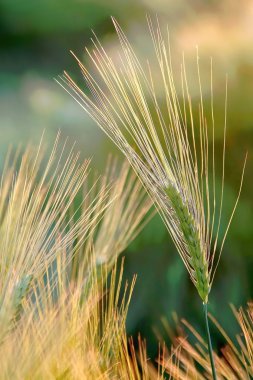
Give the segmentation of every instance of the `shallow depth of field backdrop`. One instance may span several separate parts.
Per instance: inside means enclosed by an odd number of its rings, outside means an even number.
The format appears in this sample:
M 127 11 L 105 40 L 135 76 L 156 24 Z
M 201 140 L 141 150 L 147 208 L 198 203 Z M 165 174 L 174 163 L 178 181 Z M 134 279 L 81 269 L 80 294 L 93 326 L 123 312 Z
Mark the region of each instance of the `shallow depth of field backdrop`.
M 224 208 L 224 217 L 229 214 L 236 196 L 245 152 L 250 152 L 241 199 L 227 239 L 210 298 L 211 310 L 229 333 L 236 333 L 236 325 L 229 306 L 230 302 L 237 306 L 244 305 L 251 297 L 253 290 L 253 182 L 252 178 L 253 120 L 253 1 L 187 0 L 36 0 L 0 0 L 0 162 L 2 166 L 5 153 L 9 144 L 17 145 L 29 141 L 37 143 L 44 129 L 46 130 L 46 140 L 52 142 L 59 128 L 64 137 L 69 136 L 71 144 L 77 140 L 77 149 L 81 150 L 83 158 L 93 156 L 93 166 L 101 171 L 109 151 L 119 155 L 114 146 L 74 101 L 62 89 L 53 79 L 65 69 L 80 83 L 82 79 L 78 67 L 69 52 L 70 48 L 85 62 L 84 46 L 91 46 L 92 28 L 111 54 L 116 54 L 117 38 L 110 18 L 111 14 L 117 18 L 136 50 L 145 56 L 153 53 L 146 21 L 146 14 L 157 15 L 162 25 L 167 23 L 170 31 L 171 47 L 176 75 L 183 50 L 184 51 L 193 100 L 198 100 L 196 62 L 196 45 L 198 45 L 204 98 L 205 103 L 210 102 L 210 57 L 213 57 L 214 89 L 217 157 L 221 158 L 222 132 L 224 117 L 225 77 L 228 73 L 228 125 L 226 179 L 226 193 Z M 203 333 L 202 317 L 199 298 L 160 218 L 156 216 L 126 252 L 125 276 L 129 278 L 134 273 L 139 274 L 128 317 L 128 333 L 137 336 L 138 331 L 147 338 L 150 355 L 156 353 L 155 329 L 162 330 L 161 316 L 165 316 L 172 322 L 172 312 L 176 310 L 177 316 L 186 318 Z M 221 343 L 221 337 L 212 328 L 214 346 Z M 216 172 L 221 173 L 221 164 Z

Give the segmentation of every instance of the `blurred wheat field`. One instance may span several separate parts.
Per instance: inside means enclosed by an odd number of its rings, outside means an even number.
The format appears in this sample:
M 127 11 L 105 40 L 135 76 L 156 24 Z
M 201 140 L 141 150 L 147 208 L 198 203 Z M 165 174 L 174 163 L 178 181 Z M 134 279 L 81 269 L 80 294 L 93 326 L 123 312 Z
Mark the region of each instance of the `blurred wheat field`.
M 82 164 L 72 149 L 65 160 L 61 159 L 65 149 L 65 143 L 60 149 L 58 136 L 48 161 L 43 160 L 43 142 L 38 150 L 29 148 L 22 154 L 10 154 L 2 174 L 0 198 L 1 208 L 1 302 L 0 315 L 1 333 L 0 350 L 5 359 L 1 364 L 1 378 L 10 379 L 64 378 L 83 379 L 111 378 L 112 375 L 122 379 L 124 365 L 127 369 L 127 346 L 125 334 L 125 321 L 127 309 L 133 285 L 123 287 L 123 299 L 119 300 L 122 275 L 122 268 L 116 280 L 116 268 L 114 268 L 109 283 L 107 278 L 110 271 L 115 265 L 118 255 L 130 242 L 146 222 L 145 218 L 152 204 L 125 162 L 118 171 L 116 162 L 109 161 L 108 169 L 105 176 L 97 177 L 91 176 L 89 159 Z M 75 207 L 75 200 L 80 195 L 81 200 Z
M 37 149 L 30 147 L 23 153 L 10 151 L 1 178 L 0 198 L 1 216 L 1 253 L 0 257 L 1 285 L 0 324 L 1 379 L 197 379 L 210 379 L 211 375 L 206 342 L 185 320 L 172 339 L 172 348 L 166 348 L 160 337 L 160 346 L 156 362 L 149 361 L 145 342 L 140 339 L 138 349 L 126 333 L 126 318 L 136 278 L 127 283 L 122 283 L 123 261 L 118 261 L 118 256 L 153 215 L 152 203 L 126 162 L 120 166 L 110 158 L 108 162 L 108 169 L 104 176 L 98 176 L 90 171 L 90 160 L 81 163 L 73 148 L 67 155 L 67 159 L 62 159 L 66 144 L 60 144 L 58 135 L 49 158 L 45 160 L 44 143 Z M 241 334 L 238 338 L 238 345 L 228 337 L 218 322 L 213 320 L 226 339 L 227 345 L 215 358 L 218 376 L 222 379 L 249 379 L 253 374 L 252 350 L 253 344 L 253 321 L 252 303 L 247 310 L 233 310 L 241 329 Z M 187 331 L 192 331 L 196 339 L 196 346 L 187 341 Z M 79 195 L 81 200 L 76 207 L 75 200 Z

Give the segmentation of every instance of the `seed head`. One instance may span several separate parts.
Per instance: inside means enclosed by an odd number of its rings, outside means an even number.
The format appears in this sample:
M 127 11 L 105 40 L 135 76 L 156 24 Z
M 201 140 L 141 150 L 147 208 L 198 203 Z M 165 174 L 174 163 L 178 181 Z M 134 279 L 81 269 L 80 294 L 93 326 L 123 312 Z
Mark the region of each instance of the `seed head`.
M 215 264 L 214 260 L 220 227 L 223 198 L 225 159 L 226 116 L 224 123 L 224 144 L 223 149 L 221 198 L 217 200 L 215 182 L 214 116 L 213 107 L 212 82 L 212 67 L 211 72 L 211 125 L 210 132 L 204 113 L 198 55 L 196 79 L 199 86 L 200 97 L 198 110 L 199 115 L 196 121 L 189 89 L 184 58 L 181 67 L 181 87 L 182 99 L 179 98 L 173 74 L 168 33 L 164 39 L 158 22 L 155 26 L 148 17 L 148 23 L 157 63 L 154 71 L 148 62 L 146 66 L 141 63 L 118 23 L 112 19 L 121 45 L 118 59 L 109 56 L 97 38 L 93 41 L 94 47 L 93 51 L 86 50 L 97 72 L 92 75 L 76 56 L 90 94 L 82 91 L 66 72 L 59 82 L 90 115 L 126 156 L 155 203 L 172 237 L 194 284 L 203 302 L 207 302 L 208 296 L 224 242 L 235 208 L 233 209 Z M 209 150 L 208 136 L 211 132 L 212 137 L 211 154 Z

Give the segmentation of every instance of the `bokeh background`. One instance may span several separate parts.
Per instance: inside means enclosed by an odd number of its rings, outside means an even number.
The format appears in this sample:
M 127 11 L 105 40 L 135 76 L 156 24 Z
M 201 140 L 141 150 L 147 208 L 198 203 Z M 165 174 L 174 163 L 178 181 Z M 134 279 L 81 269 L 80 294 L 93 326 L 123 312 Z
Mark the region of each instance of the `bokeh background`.
M 167 23 L 169 28 L 174 65 L 177 70 L 181 53 L 185 53 L 193 98 L 198 101 L 196 70 L 196 45 L 199 50 L 204 100 L 210 102 L 210 56 L 213 61 L 217 156 L 221 157 L 226 75 L 228 75 L 228 110 L 227 117 L 228 127 L 226 177 L 226 196 L 224 202 L 224 222 L 231 210 L 237 194 L 245 151 L 249 156 L 241 199 L 225 245 L 222 258 L 211 295 L 211 310 L 231 335 L 238 330 L 228 303 L 233 303 L 237 308 L 251 299 L 253 288 L 253 184 L 252 177 L 253 117 L 253 4 L 251 0 L 232 1 L 208 0 L 89 0 L 0 0 L 0 161 L 2 165 L 8 145 L 25 144 L 29 141 L 37 143 L 45 129 L 47 141 L 53 141 L 59 128 L 64 137 L 69 136 L 70 143 L 76 141 L 83 157 L 93 157 L 93 166 L 102 171 L 109 151 L 118 154 L 113 145 L 73 100 L 53 79 L 66 70 L 80 83 L 81 77 L 79 70 L 68 50 L 72 50 L 89 65 L 83 46 L 91 46 L 92 28 L 102 43 L 112 52 L 116 52 L 118 41 L 110 18 L 111 14 L 117 18 L 137 50 L 148 56 L 152 48 L 146 21 L 146 14 L 157 15 L 162 24 Z M 139 331 L 147 340 L 150 355 L 155 355 L 157 350 L 156 329 L 166 336 L 160 317 L 165 316 L 173 326 L 172 312 L 176 312 L 178 316 L 186 318 L 202 333 L 203 329 L 200 300 L 160 219 L 157 215 L 126 252 L 125 277 L 129 278 L 137 272 L 138 278 L 128 317 L 128 333 L 136 337 Z M 216 346 L 223 343 L 215 328 L 211 328 Z

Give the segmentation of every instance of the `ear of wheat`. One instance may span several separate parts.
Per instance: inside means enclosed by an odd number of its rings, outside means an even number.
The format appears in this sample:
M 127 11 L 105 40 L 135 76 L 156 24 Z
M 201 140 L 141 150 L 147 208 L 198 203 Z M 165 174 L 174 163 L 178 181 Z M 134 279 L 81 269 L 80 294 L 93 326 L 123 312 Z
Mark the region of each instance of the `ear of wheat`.
M 85 49 L 98 73 L 92 75 L 76 56 L 90 94 L 83 92 L 66 72 L 59 82 L 91 116 L 125 155 L 135 170 L 149 193 L 154 200 L 203 302 L 207 303 L 208 297 L 225 239 L 235 208 L 233 210 L 215 263 L 214 258 L 216 252 L 222 213 L 224 181 L 226 120 L 225 119 L 222 173 L 222 185 L 221 198 L 216 200 L 215 181 L 215 159 L 214 138 L 210 154 L 208 140 L 208 127 L 204 112 L 199 67 L 197 63 L 200 93 L 199 116 L 197 123 L 193 116 L 193 108 L 188 85 L 185 65 L 183 60 L 181 70 L 183 99 L 180 104 L 173 75 L 169 43 L 163 36 L 158 23 L 155 28 L 150 19 L 148 19 L 149 26 L 157 60 L 157 68 L 154 73 L 148 64 L 146 72 L 117 22 L 113 20 L 121 44 L 120 59 L 115 63 L 96 38 L 93 42 L 95 48 L 91 51 Z M 159 103 L 154 79 L 160 76 L 159 95 L 162 91 L 166 105 Z M 212 99 L 211 104 L 212 123 L 211 128 L 212 137 L 214 137 L 214 113 Z
M 222 163 L 222 186 L 220 199 L 216 200 L 215 171 L 214 123 L 212 84 L 212 69 L 211 74 L 211 132 L 213 141 L 210 154 L 208 139 L 209 132 L 204 110 L 199 63 L 199 59 L 197 55 L 197 78 L 200 93 L 199 112 L 198 120 L 195 119 L 187 78 L 184 60 L 181 66 L 181 84 L 182 100 L 179 99 L 173 74 L 168 34 L 164 39 L 158 21 L 155 27 L 149 17 L 148 22 L 157 62 L 157 69 L 153 71 L 148 63 L 146 71 L 116 20 L 113 21 L 121 46 L 119 57 L 115 63 L 95 36 L 93 51 L 85 49 L 97 73 L 93 74 L 76 58 L 90 93 L 83 92 L 66 72 L 59 82 L 80 104 L 115 143 L 127 158 L 154 201 L 165 223 L 203 303 L 210 357 L 214 379 L 216 379 L 207 314 L 208 298 L 223 246 L 239 197 L 242 185 L 243 173 L 237 199 L 222 240 L 216 262 L 215 257 L 220 229 L 223 203 L 225 161 L 226 115 L 225 111 L 223 156 Z M 159 81 L 159 97 L 157 93 L 156 81 Z M 166 104 L 160 101 L 161 92 Z M 227 102 L 227 92 L 225 106 Z

